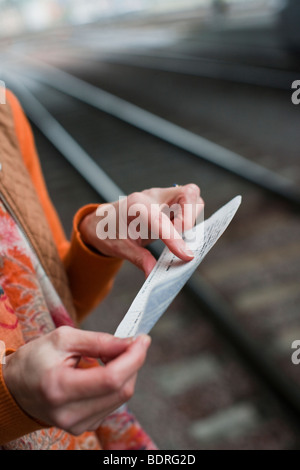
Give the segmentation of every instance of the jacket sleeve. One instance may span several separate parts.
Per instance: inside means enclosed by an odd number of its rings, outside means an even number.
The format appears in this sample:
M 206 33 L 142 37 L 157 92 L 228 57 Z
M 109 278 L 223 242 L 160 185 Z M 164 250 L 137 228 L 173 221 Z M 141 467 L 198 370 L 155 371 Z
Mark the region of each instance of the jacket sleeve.
M 7 99 L 12 109 L 14 118 L 15 128 L 22 156 L 25 164 L 29 172 L 48 221 L 51 230 L 60 256 L 63 261 L 68 277 L 71 291 L 79 322 L 107 295 L 112 286 L 114 278 L 121 266 L 122 262 L 120 259 L 107 257 L 93 251 L 86 246 L 81 239 L 78 228 L 79 224 L 83 217 L 97 208 L 99 204 L 93 204 L 83 207 L 75 214 L 71 241 L 67 240 L 59 218 L 49 197 L 37 154 L 31 129 L 28 121 L 17 99 L 9 90 L 7 93 Z

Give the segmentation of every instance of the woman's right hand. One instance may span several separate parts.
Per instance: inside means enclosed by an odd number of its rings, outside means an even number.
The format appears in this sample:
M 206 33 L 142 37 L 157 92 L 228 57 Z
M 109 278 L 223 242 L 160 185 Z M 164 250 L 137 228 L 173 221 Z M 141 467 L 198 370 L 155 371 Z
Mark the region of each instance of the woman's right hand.
M 6 363 L 3 367 L 3 375 L 8 389 L 20 407 L 33 418 L 51 426 L 55 426 L 78 436 L 81 432 L 97 430 L 104 418 L 132 397 L 134 391 L 137 373 L 144 363 L 151 340 L 149 336 L 142 335 L 133 340 L 132 338 L 122 339 L 103 333 L 84 331 L 74 328 L 63 326 L 44 336 L 28 343 L 15 352 L 6 357 Z M 105 366 L 82 369 L 77 367 L 81 356 L 100 358 L 105 362 Z

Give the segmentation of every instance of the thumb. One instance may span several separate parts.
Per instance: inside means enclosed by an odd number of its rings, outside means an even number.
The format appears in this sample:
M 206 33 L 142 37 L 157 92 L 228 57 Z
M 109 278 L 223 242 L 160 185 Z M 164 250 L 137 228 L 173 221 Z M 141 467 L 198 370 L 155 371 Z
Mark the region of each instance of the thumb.
M 154 267 L 156 263 L 155 257 L 151 254 L 149 250 L 135 244 L 128 244 L 126 248 L 126 254 L 124 256 L 127 260 L 131 262 L 140 269 L 144 271 L 146 278 L 148 277 Z
M 61 345 L 61 349 L 69 353 L 87 356 L 97 358 L 104 356 L 109 358 L 118 356 L 125 351 L 132 342 L 132 338 L 118 338 L 107 333 L 87 331 L 85 331 L 75 328 L 67 326 L 62 326 L 54 331 L 53 334 L 56 340 L 56 347 Z

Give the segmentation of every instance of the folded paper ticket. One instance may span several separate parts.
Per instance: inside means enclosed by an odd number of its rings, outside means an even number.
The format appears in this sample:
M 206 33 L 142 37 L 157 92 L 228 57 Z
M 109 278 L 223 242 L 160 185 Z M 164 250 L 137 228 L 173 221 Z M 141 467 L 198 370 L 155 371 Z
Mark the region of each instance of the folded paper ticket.
M 165 311 L 196 269 L 207 254 L 227 228 L 234 216 L 241 203 L 241 196 L 237 196 L 216 212 L 208 219 L 201 222 L 192 229 L 184 234 L 184 238 L 188 246 L 194 253 L 194 257 L 191 261 L 185 262 L 176 257 L 167 247 L 165 247 L 154 268 L 143 285 L 117 329 L 114 335 L 120 337 L 129 337 L 149 332 Z

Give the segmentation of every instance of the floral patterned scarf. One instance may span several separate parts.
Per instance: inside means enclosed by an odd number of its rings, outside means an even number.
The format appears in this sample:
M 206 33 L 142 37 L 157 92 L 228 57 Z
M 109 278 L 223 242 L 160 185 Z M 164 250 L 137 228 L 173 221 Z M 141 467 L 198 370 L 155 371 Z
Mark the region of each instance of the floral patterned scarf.
M 73 322 L 62 303 L 21 229 L 0 200 L 0 283 L 2 287 L 0 291 L 0 301 L 5 302 L 8 296 L 12 309 L 10 323 L 0 323 L 0 329 L 5 334 L 5 329 L 11 333 L 18 328 L 21 332 L 23 344 L 50 332 L 57 327 L 64 325 L 74 326 Z M 3 446 L 2 449 L 65 450 L 78 450 L 83 449 L 98 450 L 103 449 L 108 450 L 119 449 L 134 450 L 145 449 L 152 450 L 157 448 L 131 413 L 124 406 L 105 419 L 100 428 L 95 432 L 86 432 L 76 437 L 62 430 L 53 427 L 40 430 L 24 436 Z M 87 365 L 92 366 L 90 358 Z

